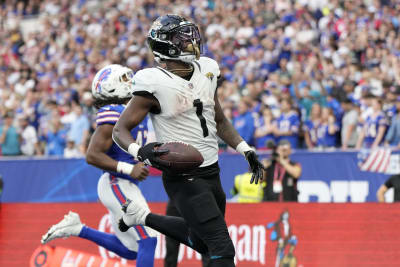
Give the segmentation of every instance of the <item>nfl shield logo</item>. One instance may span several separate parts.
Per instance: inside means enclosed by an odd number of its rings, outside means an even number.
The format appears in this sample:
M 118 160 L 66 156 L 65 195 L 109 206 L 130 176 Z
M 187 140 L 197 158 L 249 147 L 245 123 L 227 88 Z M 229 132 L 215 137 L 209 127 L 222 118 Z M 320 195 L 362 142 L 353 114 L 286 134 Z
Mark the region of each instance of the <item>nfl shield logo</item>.
M 189 83 L 188 85 L 190 89 L 193 89 L 194 87 L 192 83 Z

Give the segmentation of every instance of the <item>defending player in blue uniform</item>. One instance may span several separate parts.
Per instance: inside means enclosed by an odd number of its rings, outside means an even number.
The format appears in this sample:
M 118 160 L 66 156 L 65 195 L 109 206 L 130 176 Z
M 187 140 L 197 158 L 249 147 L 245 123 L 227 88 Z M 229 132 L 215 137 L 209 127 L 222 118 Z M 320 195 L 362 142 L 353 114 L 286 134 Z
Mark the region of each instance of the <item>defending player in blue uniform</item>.
M 88 227 L 82 224 L 78 214 L 70 211 L 58 224 L 52 226 L 40 241 L 44 244 L 56 238 L 76 236 L 89 240 L 111 251 L 124 258 L 132 260 L 136 259 L 136 267 L 152 267 L 154 263 L 154 256 L 157 240 L 155 231 L 145 226 L 138 225 L 125 232 L 121 232 L 118 228 L 118 220 L 123 214 L 121 207 L 128 197 L 140 205 L 143 209 L 150 210 L 136 183 L 144 179 L 148 176 L 148 170 L 143 163 L 135 161 L 131 155 L 124 152 L 112 141 L 112 131 L 127 103 L 132 97 L 132 84 L 133 72 L 128 68 L 118 65 L 109 65 L 100 70 L 95 77 L 92 84 L 92 91 L 95 101 L 95 105 L 99 108 L 96 119 L 97 127 L 90 141 L 86 158 L 87 162 L 103 170 L 103 173 L 98 182 L 98 192 L 99 198 L 110 214 L 113 228 L 115 234 L 104 233 Z M 147 118 L 131 131 L 132 137 L 141 145 L 146 143 L 147 131 Z

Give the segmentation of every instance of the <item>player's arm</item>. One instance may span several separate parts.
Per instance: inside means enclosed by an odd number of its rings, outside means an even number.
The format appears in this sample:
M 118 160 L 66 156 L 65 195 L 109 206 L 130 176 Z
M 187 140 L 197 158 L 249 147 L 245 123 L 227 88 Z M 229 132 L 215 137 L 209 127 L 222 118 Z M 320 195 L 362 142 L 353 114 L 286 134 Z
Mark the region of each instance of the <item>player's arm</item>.
M 140 123 L 145 117 L 154 105 L 154 100 L 146 97 L 140 96 L 135 96 L 129 102 L 127 106 L 120 116 L 118 121 L 113 129 L 112 133 L 112 137 L 117 144 L 124 150 L 128 152 L 133 155 L 129 149 L 131 144 L 131 151 L 134 147 L 138 149 L 141 147 L 136 143 L 131 134 L 131 130 L 140 124 Z M 137 156 L 137 150 L 136 154 Z
M 217 135 L 225 142 L 230 146 L 234 148 L 245 157 L 249 164 L 253 175 L 250 183 L 254 182 L 257 184 L 259 180 L 263 180 L 263 165 L 258 161 L 258 157 L 254 150 L 246 143 L 233 126 L 228 120 L 225 116 L 220 105 L 216 92 L 214 96 L 215 106 L 215 119 L 216 123 Z
M 113 159 L 106 154 L 106 153 L 112 145 L 113 142 L 112 137 L 112 132 L 114 125 L 110 124 L 104 124 L 97 127 L 90 141 L 87 152 L 86 157 L 87 163 L 95 166 L 101 169 L 109 171 L 117 172 L 129 175 L 135 179 L 142 180 L 146 178 L 148 174 L 148 170 L 143 163 L 139 163 L 135 165 L 124 162 L 120 162 Z
M 388 189 L 384 183 L 383 186 L 382 184 L 378 190 L 376 195 L 377 195 L 378 202 L 384 203 L 385 202 L 385 198 L 384 196 Z
M 151 110 L 156 109 L 160 110 L 160 106 L 157 100 L 154 97 L 137 95 L 131 99 L 121 115 L 117 123 L 114 127 L 112 133 L 112 137 L 116 144 L 124 150 L 131 154 L 134 158 L 160 169 L 162 169 L 156 156 L 158 156 L 169 152 L 167 150 L 155 149 L 155 147 L 161 146 L 161 143 L 155 142 L 146 144 L 145 146 L 141 147 L 136 143 L 131 134 L 131 130 L 139 124 Z

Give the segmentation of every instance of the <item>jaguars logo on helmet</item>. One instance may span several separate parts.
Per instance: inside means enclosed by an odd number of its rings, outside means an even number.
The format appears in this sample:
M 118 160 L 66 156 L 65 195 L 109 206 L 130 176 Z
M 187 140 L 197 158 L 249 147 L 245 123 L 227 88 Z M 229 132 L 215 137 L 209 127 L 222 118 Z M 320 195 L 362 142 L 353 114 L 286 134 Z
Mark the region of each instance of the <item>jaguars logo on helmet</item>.
M 201 53 L 201 38 L 198 27 L 193 23 L 178 15 L 170 15 L 161 16 L 153 22 L 148 34 L 147 41 L 157 61 L 168 60 L 177 60 L 185 62 L 191 62 L 199 58 Z

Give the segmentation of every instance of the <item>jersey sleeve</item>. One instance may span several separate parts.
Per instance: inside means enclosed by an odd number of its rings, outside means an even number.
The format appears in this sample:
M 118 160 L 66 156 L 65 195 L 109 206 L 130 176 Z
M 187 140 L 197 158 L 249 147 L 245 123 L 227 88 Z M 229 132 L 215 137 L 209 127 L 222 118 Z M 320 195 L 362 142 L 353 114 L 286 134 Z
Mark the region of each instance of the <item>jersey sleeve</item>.
M 211 72 L 214 76 L 216 78 L 218 78 L 220 75 L 220 69 L 218 63 L 213 59 L 206 57 L 201 57 L 198 61 L 200 64 L 201 68 L 205 68 L 204 70 L 200 70 L 205 73 Z
M 302 130 L 306 132 L 311 130 L 312 127 L 311 124 L 310 120 L 306 120 L 303 125 L 302 128 Z
M 96 116 L 96 122 L 97 126 L 103 125 L 104 124 L 108 124 L 115 125 L 118 120 L 120 116 L 120 112 L 112 106 L 105 106 L 101 108 L 100 108 Z
M 378 120 L 379 127 L 380 126 L 386 126 L 384 127 L 388 126 L 388 122 L 385 116 L 386 115 L 381 115 Z
M 152 69 L 150 68 L 148 69 L 144 69 L 139 71 L 134 75 L 133 82 L 133 92 L 131 92 L 135 95 L 139 95 L 144 93 L 148 93 L 152 95 L 156 94 L 153 84 L 152 84 L 156 76 L 153 73 Z

